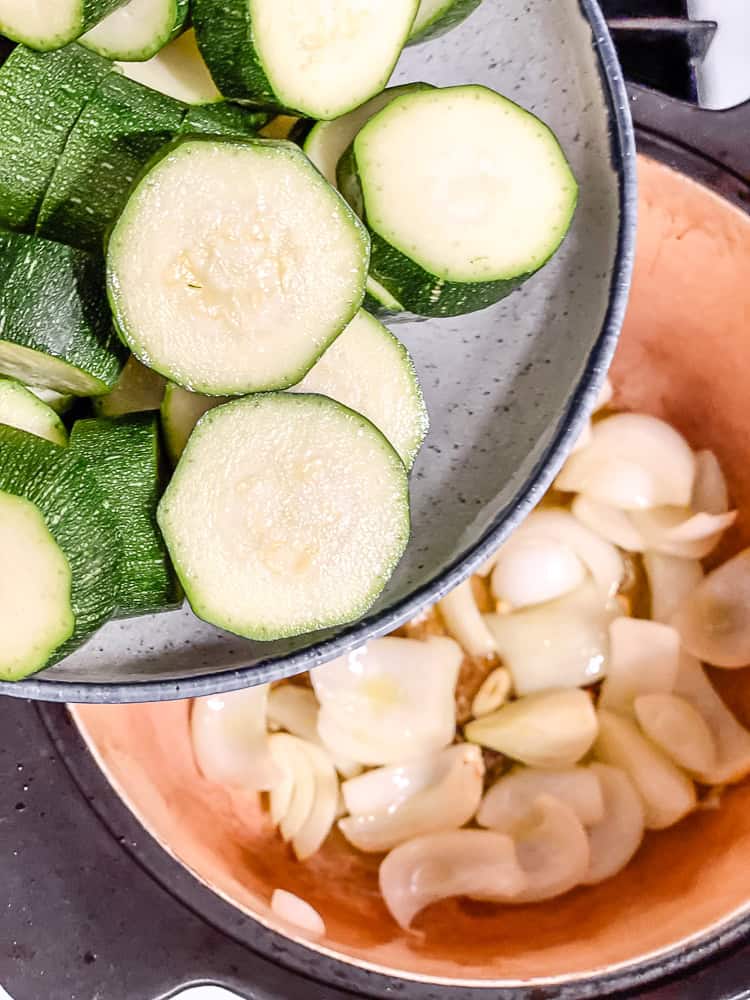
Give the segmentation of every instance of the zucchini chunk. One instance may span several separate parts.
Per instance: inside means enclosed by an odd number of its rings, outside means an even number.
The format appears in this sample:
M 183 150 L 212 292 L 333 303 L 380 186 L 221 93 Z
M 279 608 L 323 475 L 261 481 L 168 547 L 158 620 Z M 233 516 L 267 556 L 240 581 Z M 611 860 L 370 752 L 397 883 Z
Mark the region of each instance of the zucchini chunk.
M 154 56 L 145 62 L 133 61 L 117 62 L 116 66 L 127 78 L 189 105 L 201 106 L 222 101 L 222 96 L 214 83 L 197 46 L 194 29 L 189 29 L 169 43 Z
M 93 408 L 96 415 L 104 417 L 117 417 L 132 413 L 159 410 L 163 398 L 166 382 L 164 378 L 143 365 L 131 356 L 126 363 L 117 383 L 110 392 L 93 400 Z
M 68 439 L 67 430 L 54 410 L 17 381 L 0 377 L 0 423 L 23 430 L 61 446 L 66 446 Z
M 448 32 L 468 18 L 481 4 L 483 0 L 421 0 L 418 12 L 410 34 L 408 44 L 415 44 L 435 38 Z
M 74 402 L 75 397 L 68 394 L 63 394 L 47 388 L 30 386 L 26 385 L 25 388 L 59 415 L 67 413 L 71 408 Z
M 177 464 L 195 426 L 203 414 L 221 404 L 229 401 L 230 397 L 213 397 L 190 392 L 172 383 L 167 383 L 161 407 L 162 428 L 168 454 L 173 465 Z
M 269 119 L 268 113 L 249 109 L 240 105 L 221 101 L 210 105 L 190 107 L 187 112 L 179 130 L 179 135 L 200 134 L 219 136 L 255 137 Z
M 182 30 L 188 13 L 189 0 L 128 0 L 79 38 L 79 43 L 111 60 L 144 61 L 151 58 Z
M 46 51 L 60 48 L 77 39 L 122 4 L 125 0 L 50 0 L 43 2 L 36 0 L 0 0 L 0 34 L 37 50 Z

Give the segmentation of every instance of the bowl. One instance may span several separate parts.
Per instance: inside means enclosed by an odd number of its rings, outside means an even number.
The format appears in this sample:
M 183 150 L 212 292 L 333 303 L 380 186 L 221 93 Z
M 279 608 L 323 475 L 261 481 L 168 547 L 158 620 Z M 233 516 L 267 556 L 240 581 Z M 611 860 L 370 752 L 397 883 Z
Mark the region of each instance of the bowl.
M 13 684 L 0 684 L 0 693 L 48 700 L 122 702 L 177 698 L 234 689 L 298 673 L 396 627 L 471 572 L 526 513 L 548 485 L 592 405 L 614 349 L 624 310 L 632 260 L 635 205 L 634 146 L 625 90 L 606 25 L 595 0 L 485 0 L 471 18 L 445 37 L 406 50 L 393 81 L 424 80 L 437 84 L 484 83 L 532 109 L 556 130 L 580 184 L 580 200 L 572 230 L 555 259 L 518 292 L 494 307 L 456 320 L 399 323 L 398 332 L 415 357 L 432 420 L 432 429 L 411 477 L 413 533 L 408 551 L 382 598 L 364 619 L 352 625 L 281 642 L 249 643 L 198 621 L 188 610 L 110 622 L 81 650 L 35 677 Z

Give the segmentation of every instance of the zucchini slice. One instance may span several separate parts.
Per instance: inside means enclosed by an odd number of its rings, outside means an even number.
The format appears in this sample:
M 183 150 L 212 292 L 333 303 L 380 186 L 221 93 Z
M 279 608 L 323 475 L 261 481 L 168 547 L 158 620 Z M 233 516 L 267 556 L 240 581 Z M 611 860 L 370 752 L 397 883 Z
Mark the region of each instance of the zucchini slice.
M 25 498 L 0 491 L 0 547 L 3 557 L 0 563 L 0 680 L 7 681 L 17 680 L 43 668 L 54 652 L 70 638 L 74 631 L 75 620 L 71 603 L 71 571 L 67 559 L 51 534 L 39 509 Z
M 110 299 L 119 331 L 135 356 L 182 387 L 209 395 L 231 395 L 285 388 L 299 381 L 356 314 L 363 299 L 369 252 L 367 233 L 343 200 L 323 179 L 298 148 L 288 143 L 266 140 L 189 137 L 169 147 L 137 184 L 111 234 L 107 255 Z
M 25 498 L 39 509 L 51 534 L 65 556 L 70 567 L 72 581 L 70 599 L 76 624 L 71 637 L 54 655 L 58 659 L 75 649 L 112 616 L 117 598 L 120 574 L 121 539 L 113 514 L 89 467 L 75 456 L 71 448 L 61 448 L 31 434 L 5 426 L 0 426 L 0 491 Z
M 159 506 L 158 519 L 179 576 L 195 613 L 205 620 L 243 636 L 263 640 L 287 637 L 355 620 L 369 608 L 381 592 L 404 551 L 409 535 L 408 477 L 402 461 L 381 433 L 366 418 L 323 396 L 269 393 L 233 401 L 208 412 L 196 427 Z
M 117 383 L 110 392 L 93 400 L 93 408 L 96 415 L 104 417 L 117 417 L 132 413 L 159 410 L 164 394 L 166 382 L 164 378 L 143 365 L 131 356 L 126 363 Z
M 36 229 L 40 235 L 88 250 L 101 250 L 105 231 L 119 211 L 131 184 L 144 165 L 179 129 L 186 111 L 182 104 L 112 72 L 101 84 L 82 113 L 68 139 L 41 206 Z
M 383 90 L 412 28 L 419 0 L 321 0 L 193 0 L 193 16 L 199 46 L 219 90 L 229 99 L 248 100 L 297 112 L 316 119 L 333 119 L 351 110 Z
M 168 454 L 173 465 L 177 464 L 198 421 L 205 413 L 219 405 L 229 401 L 229 397 L 213 397 L 190 392 L 172 383 L 167 383 L 161 408 L 162 427 Z
M 129 616 L 180 606 L 181 596 L 163 541 L 156 523 L 156 509 L 160 494 L 160 458 L 158 416 L 153 413 L 139 413 L 113 419 L 102 418 L 77 421 L 73 427 L 70 450 L 88 464 L 116 520 L 122 539 L 122 556 L 117 603 L 117 615 Z
M 107 392 L 116 383 L 127 353 L 113 331 L 105 294 L 102 262 L 86 252 L 33 236 L 0 231 L 0 373 L 15 378 L 24 383 L 78 396 L 98 395 Z
M 31 48 L 44 51 L 60 48 L 75 40 L 122 4 L 125 0 L 49 0 L 42 2 L 35 0 L 0 0 L 0 33 Z
M 0 423 L 22 430 L 61 446 L 66 446 L 68 439 L 66 428 L 55 412 L 20 383 L 14 380 L 0 378 Z
M 222 96 L 214 83 L 197 46 L 194 29 L 189 29 L 172 41 L 146 62 L 130 61 L 119 62 L 115 65 L 127 78 L 189 105 L 205 105 L 222 101 Z
M 151 58 L 182 30 L 188 13 L 189 0 L 128 0 L 79 38 L 79 43 L 111 60 L 144 61 Z
M 402 459 L 407 469 L 411 468 L 429 427 L 428 415 L 412 359 L 403 344 L 376 319 L 363 310 L 358 315 L 299 384 L 293 387 L 292 392 L 315 393 L 330 397 L 366 417 L 385 435 Z
M 507 295 L 544 264 L 558 248 L 570 226 L 577 199 L 577 184 L 555 136 L 540 120 L 511 101 L 483 87 L 472 85 L 442 89 L 421 90 L 398 97 L 363 126 L 338 166 L 339 188 L 368 224 L 372 241 L 371 274 L 405 309 L 422 316 L 454 316 L 484 308 Z
M 63 394 L 50 389 L 40 387 L 28 386 L 24 387 L 59 415 L 67 413 L 71 408 L 74 402 L 75 397 L 68 394 Z
M 42 54 L 18 45 L 0 69 L 0 225 L 17 230 L 32 229 L 40 206 L 67 138 L 83 108 L 100 82 L 111 70 L 111 64 L 94 53 L 74 45 L 56 52 Z
M 446 33 L 463 22 L 467 18 L 480 6 L 483 0 L 421 0 L 418 12 L 409 37 L 408 44 L 414 44 L 429 40 Z
M 179 135 L 200 134 L 226 136 L 255 137 L 269 119 L 269 113 L 251 110 L 239 105 L 221 101 L 211 105 L 190 107 L 185 116 L 179 130 Z

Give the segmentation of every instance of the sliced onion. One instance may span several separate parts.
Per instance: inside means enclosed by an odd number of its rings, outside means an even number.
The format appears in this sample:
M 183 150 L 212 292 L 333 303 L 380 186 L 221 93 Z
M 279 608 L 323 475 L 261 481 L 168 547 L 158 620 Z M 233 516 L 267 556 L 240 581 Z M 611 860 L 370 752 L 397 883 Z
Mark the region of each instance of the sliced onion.
M 523 608 L 552 600 L 569 593 L 582 585 L 586 578 L 586 568 L 573 550 L 567 545 L 551 539 L 522 534 L 517 539 L 513 538 L 499 550 L 491 579 L 491 587 L 494 597 L 514 609 Z
M 268 721 L 276 728 L 282 729 L 311 743 L 322 746 L 318 733 L 319 704 L 313 690 L 290 684 L 282 684 L 270 690 L 268 698 Z M 334 757 L 333 762 L 336 769 L 343 777 L 350 778 L 362 772 L 361 765 L 345 757 Z
M 330 832 L 335 821 L 338 805 L 339 787 L 335 769 L 329 756 L 315 744 L 305 742 L 304 750 L 310 763 L 315 783 L 315 787 L 313 804 L 306 821 L 291 841 L 296 857 L 302 861 L 314 855 L 320 848 Z
M 701 512 L 693 514 L 690 510 L 676 507 L 656 507 L 648 510 L 631 512 L 630 517 L 636 528 L 645 540 L 647 548 L 656 552 L 688 559 L 703 559 L 716 547 L 724 532 L 736 521 L 736 511 L 715 515 Z
M 635 722 L 605 709 L 599 709 L 599 733 L 594 750 L 597 760 L 620 768 L 627 773 L 641 797 L 644 807 L 645 825 L 647 829 L 661 829 L 673 825 L 695 808 L 696 802 L 695 788 L 692 781 L 664 754 L 641 733 Z
M 633 699 L 642 694 L 667 693 L 673 690 L 678 670 L 680 645 L 679 634 L 671 626 L 643 619 L 617 618 L 610 625 L 610 654 L 608 672 L 600 692 L 599 707 L 627 711 L 632 709 Z
M 430 904 L 450 897 L 465 896 L 488 901 L 507 901 L 523 890 L 527 882 L 517 860 L 514 842 L 510 837 L 485 830 L 460 829 L 416 838 L 398 846 L 388 854 L 381 864 L 379 872 L 380 891 L 389 911 L 402 928 L 408 929 L 416 915 Z
M 497 710 L 506 702 L 512 689 L 512 676 L 505 667 L 498 667 L 487 676 L 480 687 L 472 702 L 471 713 L 474 718 L 479 718 Z
M 677 695 L 664 693 L 654 693 L 640 696 L 634 702 L 635 716 L 644 734 L 679 766 L 690 772 L 699 773 L 708 773 L 716 764 L 717 751 L 713 736 L 708 725 L 694 706 Z
M 583 493 L 595 500 L 625 510 L 634 510 L 667 505 L 687 507 L 691 500 L 695 475 L 695 461 L 692 451 L 683 437 L 667 423 L 654 417 L 642 414 L 622 413 L 605 418 L 594 425 L 590 445 L 569 457 L 556 482 L 557 489 L 569 492 Z
M 507 901 L 511 903 L 528 903 L 541 901 L 561 895 L 580 884 L 585 877 L 590 864 L 590 852 L 587 834 L 577 815 L 568 805 L 548 795 L 542 795 L 536 800 L 527 828 L 517 834 L 515 840 L 517 859 L 526 879 L 526 887 Z
M 585 692 L 577 689 L 543 692 L 523 697 L 504 706 L 496 712 L 466 724 L 463 735 L 471 742 L 488 747 L 533 767 L 561 768 L 573 765 L 587 753 L 596 738 L 598 727 L 597 715 L 590 698 Z
M 600 822 L 604 816 L 604 803 L 597 776 L 588 768 L 581 766 L 554 770 L 543 770 L 534 768 L 516 767 L 498 780 L 485 795 L 477 814 L 477 822 L 482 826 L 513 835 L 527 822 L 536 800 L 541 796 L 551 796 L 570 807 L 583 825 L 590 826 Z
M 681 604 L 673 618 L 673 623 L 680 633 L 684 648 L 691 654 L 712 665 L 728 668 L 750 666 L 750 547 L 712 571 Z
M 261 685 L 234 693 L 198 698 L 193 702 L 191 714 L 191 737 L 196 761 L 201 772 L 208 780 L 238 789 L 263 791 L 271 789 L 282 778 L 269 753 L 266 720 L 268 685 Z
M 492 655 L 496 652 L 495 642 L 480 613 L 473 594 L 471 580 L 467 579 L 446 595 L 438 604 L 439 610 L 448 631 L 470 656 L 485 657 Z
M 583 494 L 579 494 L 573 500 L 571 511 L 574 516 L 603 539 L 629 552 L 643 552 L 647 544 L 635 526 L 628 512 L 595 500 Z
M 668 623 L 684 598 L 696 588 L 703 578 L 703 570 L 699 561 L 651 552 L 646 552 L 642 558 L 649 585 L 651 618 L 657 622 Z
M 315 796 L 315 778 L 310 760 L 302 750 L 302 740 L 285 733 L 277 733 L 270 736 L 269 745 L 271 753 L 275 762 L 284 774 L 284 778 L 278 786 L 271 790 L 270 800 L 272 821 L 280 826 L 280 831 L 283 838 L 287 842 L 296 837 L 308 819 L 313 807 Z
M 505 615 L 487 614 L 485 620 L 495 638 L 497 649 L 511 675 L 516 693 L 520 695 L 556 688 L 584 686 L 596 682 L 605 674 L 609 655 L 609 623 L 621 612 L 615 601 L 605 598 L 592 581 L 588 581 L 574 593 L 553 602 Z
M 271 898 L 271 911 L 280 919 L 311 936 L 317 938 L 323 937 L 326 932 L 325 922 L 316 909 L 303 899 L 285 890 L 275 889 Z
M 619 768 L 596 762 L 590 765 L 591 772 L 598 778 L 603 797 L 604 813 L 602 820 L 588 830 L 590 853 L 589 869 L 583 880 L 584 884 L 596 884 L 616 874 L 626 866 L 636 852 L 642 841 L 645 829 L 644 809 L 640 796 L 626 772 Z
M 434 781 L 426 788 L 406 797 L 400 796 L 385 809 L 373 810 L 371 806 L 367 811 L 346 817 L 338 822 L 339 828 L 347 839 L 359 850 L 367 852 L 387 851 L 399 844 L 415 837 L 461 827 L 472 818 L 479 805 L 483 787 L 484 766 L 481 752 L 478 747 L 464 744 L 447 748 L 434 756 Z M 386 784 L 393 788 L 393 778 L 390 774 L 386 779 Z
M 727 483 L 717 457 L 712 451 L 704 450 L 695 453 L 696 472 L 691 504 L 693 510 L 715 515 L 726 513 L 729 509 L 729 495 Z

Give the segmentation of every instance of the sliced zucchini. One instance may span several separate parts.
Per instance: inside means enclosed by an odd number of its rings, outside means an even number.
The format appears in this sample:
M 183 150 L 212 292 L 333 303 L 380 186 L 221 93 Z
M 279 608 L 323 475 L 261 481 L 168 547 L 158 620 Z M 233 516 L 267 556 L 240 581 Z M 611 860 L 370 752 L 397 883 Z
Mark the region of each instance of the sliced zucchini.
M 105 232 L 120 209 L 131 184 L 144 165 L 178 130 L 186 112 L 181 103 L 114 73 L 104 79 L 79 118 L 68 139 L 39 211 L 37 233 L 88 250 L 101 250 Z
M 110 300 L 119 330 L 135 356 L 182 387 L 209 395 L 232 395 L 287 387 L 299 381 L 356 314 L 363 299 L 369 249 L 366 232 L 340 196 L 321 177 L 298 148 L 288 143 L 265 140 L 189 137 L 169 147 L 135 187 L 110 236 L 107 261 Z
M 229 397 L 213 397 L 190 392 L 172 383 L 167 383 L 161 408 L 162 430 L 170 459 L 175 466 L 180 458 L 195 426 L 203 414 L 219 405 L 229 401 Z
M 371 275 L 368 275 L 364 305 L 366 309 L 379 313 L 384 311 L 393 312 L 398 312 L 403 311 L 404 307 L 394 296 Z
M 410 34 L 408 44 L 414 44 L 434 38 L 444 34 L 460 24 L 478 8 L 483 0 L 421 0 L 418 12 Z
M 365 613 L 380 593 L 404 551 L 409 535 L 408 479 L 402 461 L 380 432 L 364 417 L 323 396 L 269 393 L 233 401 L 206 413 L 194 431 L 159 507 L 158 519 L 179 576 L 195 613 L 209 622 L 246 637 L 264 640 L 292 636 L 350 621 Z
M 0 225 L 19 230 L 31 229 L 60 155 L 70 132 L 87 101 L 105 75 L 111 71 L 111 63 L 78 46 L 74 45 L 53 53 L 41 54 L 23 46 L 17 46 L 0 69 Z
M 9 681 L 16 680 L 42 669 L 55 651 L 71 637 L 76 626 L 71 601 L 71 571 L 67 559 L 51 534 L 39 509 L 25 498 L 0 491 L 0 547 L 3 557 L 0 563 L 0 680 Z
M 144 62 L 119 62 L 115 65 L 127 78 L 189 105 L 204 105 L 222 101 L 222 96 L 214 83 L 197 46 L 194 29 L 189 29 L 175 39 L 150 59 Z
M 182 30 L 188 13 L 189 0 L 128 0 L 79 38 L 80 43 L 110 60 L 144 61 L 151 58 Z
M 0 33 L 16 41 L 35 49 L 45 51 L 60 48 L 75 40 L 122 4 L 125 0 L 48 0 L 44 3 L 37 0 L 0 0 Z
M 56 413 L 60 415 L 67 413 L 73 405 L 75 397 L 68 394 L 63 394 L 50 389 L 40 387 L 28 386 L 27 384 L 26 388 Z
M 357 107 L 384 89 L 412 27 L 419 0 L 334 0 L 308 0 L 303 4 L 296 0 L 193 0 L 193 15 L 199 47 L 218 87 L 226 98 L 253 101 L 319 119 L 333 119 Z
M 113 332 L 104 289 L 102 262 L 85 252 L 33 236 L 0 231 L 0 372 L 28 384 L 78 396 L 98 395 L 107 392 L 116 382 L 127 354 Z
M 156 523 L 156 509 L 160 494 L 160 459 L 158 417 L 153 413 L 139 413 L 112 419 L 102 418 L 77 421 L 73 428 L 70 447 L 72 452 L 88 464 L 115 517 L 122 539 L 122 558 L 117 603 L 118 615 L 128 616 L 175 607 L 180 604 L 180 593 L 164 544 Z
M 125 365 L 117 383 L 111 391 L 95 399 L 93 403 L 95 415 L 105 417 L 117 417 L 132 413 L 159 410 L 165 391 L 166 380 L 160 375 L 143 365 L 131 356 Z
M 376 319 L 363 310 L 358 315 L 299 384 L 293 387 L 292 392 L 316 393 L 330 397 L 364 416 L 379 428 L 399 454 L 407 469 L 411 468 L 429 427 L 428 414 L 412 360 L 404 345 Z
M 179 130 L 179 135 L 196 134 L 206 134 L 224 136 L 254 137 L 268 121 L 269 116 L 266 112 L 254 111 L 239 105 L 223 101 L 211 105 L 190 107 L 185 116 Z
M 17 381 L 0 377 L 0 423 L 23 430 L 61 446 L 66 446 L 68 439 L 66 428 L 58 416 L 53 410 Z
M 55 652 L 55 659 L 59 659 L 82 643 L 111 616 L 114 610 L 119 586 L 120 535 L 108 502 L 88 466 L 77 458 L 70 447 L 62 448 L 26 432 L 0 425 L 0 491 L 27 499 L 39 509 L 51 534 L 65 556 L 71 571 L 70 601 L 75 621 L 73 633 L 66 643 Z
M 577 200 L 577 185 L 556 137 L 539 119 L 507 99 L 483 87 L 472 85 L 442 89 L 421 90 L 398 97 L 363 126 L 337 168 L 339 188 L 368 224 L 372 240 L 371 275 L 406 309 L 423 316 L 452 316 L 479 310 L 503 298 L 543 265 L 558 248 L 569 227 Z

